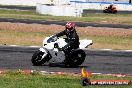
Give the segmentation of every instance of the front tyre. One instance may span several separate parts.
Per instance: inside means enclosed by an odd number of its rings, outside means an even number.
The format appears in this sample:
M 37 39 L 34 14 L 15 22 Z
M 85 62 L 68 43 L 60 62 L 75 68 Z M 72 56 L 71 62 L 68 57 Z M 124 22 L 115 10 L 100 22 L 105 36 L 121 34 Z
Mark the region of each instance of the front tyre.
M 49 52 L 43 59 L 42 56 L 43 56 L 45 52 L 43 52 L 39 50 L 35 52 L 32 57 L 31 62 L 32 62 L 34 66 L 41 66 L 42 65 L 51 58 L 49 54 Z
M 106 13 L 106 10 L 103 10 L 103 13 Z

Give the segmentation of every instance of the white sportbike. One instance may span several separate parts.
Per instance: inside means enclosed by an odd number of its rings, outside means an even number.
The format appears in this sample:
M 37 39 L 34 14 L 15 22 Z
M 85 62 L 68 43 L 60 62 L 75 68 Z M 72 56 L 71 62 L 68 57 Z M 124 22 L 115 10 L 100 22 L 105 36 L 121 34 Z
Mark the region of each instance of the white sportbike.
M 85 52 L 81 49 L 83 49 L 93 44 L 92 40 L 82 39 L 84 40 L 79 40 L 80 44 L 78 49 L 71 50 L 71 52 L 69 52 L 68 56 L 65 56 L 65 53 L 63 51 L 59 51 L 58 48 L 58 47 L 60 48 L 64 47 L 67 43 L 65 42 L 65 38 L 57 38 L 56 40 L 54 34 L 53 36 L 47 37 L 43 40 L 43 48 L 42 46 L 39 50 L 34 53 L 31 60 L 34 66 L 39 66 L 44 64 L 48 62 L 49 64 L 56 63 L 62 63 L 66 66 L 73 67 L 81 65 L 84 61 L 86 56 Z

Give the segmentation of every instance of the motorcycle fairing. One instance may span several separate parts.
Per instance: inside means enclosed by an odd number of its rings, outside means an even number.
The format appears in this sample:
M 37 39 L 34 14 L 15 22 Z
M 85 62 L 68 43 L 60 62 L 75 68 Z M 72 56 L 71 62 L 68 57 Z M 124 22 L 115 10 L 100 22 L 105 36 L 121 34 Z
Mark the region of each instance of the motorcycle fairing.
M 93 42 L 91 41 L 93 40 L 89 40 L 86 39 L 78 41 L 80 42 L 79 48 L 82 49 L 83 49 L 89 46 L 90 44 L 91 46 Z
M 54 44 L 57 43 L 58 43 L 58 44 L 60 48 L 64 47 L 67 43 L 66 43 L 64 38 L 60 38 L 55 41 L 51 42 L 47 42 L 48 40 L 49 38 L 50 40 L 50 37 L 46 37 L 43 42 L 43 47 L 45 47 L 47 49 L 54 49 Z M 80 43 L 79 48 L 82 49 L 86 48 L 87 47 L 93 43 L 92 40 L 84 39 L 83 40 L 79 40 Z
M 50 53 L 52 57 L 49 61 L 49 63 L 59 62 L 60 64 L 60 62 L 64 62 L 65 58 L 65 53 L 64 55 L 63 51 L 55 51 L 49 50 L 49 54 Z

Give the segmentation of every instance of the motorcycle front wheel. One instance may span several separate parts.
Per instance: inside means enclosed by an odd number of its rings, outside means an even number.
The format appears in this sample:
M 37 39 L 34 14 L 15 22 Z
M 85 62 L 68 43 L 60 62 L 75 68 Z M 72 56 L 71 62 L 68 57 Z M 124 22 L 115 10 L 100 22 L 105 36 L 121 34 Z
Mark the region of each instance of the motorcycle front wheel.
M 107 11 L 105 10 L 103 10 L 103 13 L 107 13 Z
M 38 51 L 35 52 L 32 57 L 31 62 L 32 62 L 34 66 L 41 66 L 42 65 L 51 58 L 49 54 L 47 55 L 43 58 L 42 57 L 44 53 L 44 52 L 38 50 Z

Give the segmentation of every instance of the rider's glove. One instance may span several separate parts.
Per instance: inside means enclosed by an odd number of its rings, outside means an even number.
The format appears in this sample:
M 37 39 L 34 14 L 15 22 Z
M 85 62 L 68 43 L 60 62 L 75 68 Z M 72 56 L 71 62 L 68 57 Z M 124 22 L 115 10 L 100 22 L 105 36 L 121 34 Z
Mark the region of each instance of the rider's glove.
M 59 51 L 63 51 L 63 49 L 59 47 L 58 43 L 55 43 L 54 46 L 55 49 L 56 47 Z
M 52 37 L 54 41 L 55 41 L 59 38 L 55 35 L 53 36 Z
M 58 48 L 59 51 L 63 51 L 63 49 L 62 48 Z

